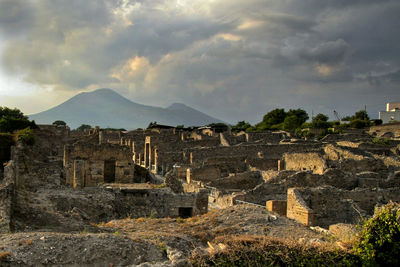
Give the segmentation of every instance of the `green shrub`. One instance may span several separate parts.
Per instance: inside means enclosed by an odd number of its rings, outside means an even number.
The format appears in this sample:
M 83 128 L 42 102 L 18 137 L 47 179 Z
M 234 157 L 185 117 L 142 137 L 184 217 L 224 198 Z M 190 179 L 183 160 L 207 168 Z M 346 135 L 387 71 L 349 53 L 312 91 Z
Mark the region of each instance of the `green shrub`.
M 369 121 L 358 119 L 356 119 L 350 122 L 350 127 L 353 128 L 361 129 L 366 127 L 369 126 Z
M 16 133 L 16 139 L 27 145 L 33 145 L 35 142 L 35 137 L 34 133 L 32 129 L 28 127 L 22 130 L 18 130 Z
M 286 241 L 275 240 L 271 238 L 266 238 L 255 241 L 253 237 L 249 236 L 241 240 L 236 237 L 232 237 L 231 240 L 226 240 L 223 244 L 227 245 L 227 249 L 206 255 L 193 255 L 191 259 L 193 266 L 360 266 L 359 259 L 355 254 L 339 250 L 335 250 L 290 243 Z
M 373 139 L 372 142 L 373 144 L 384 145 L 390 145 L 390 141 L 387 139 L 382 139 L 377 137 Z
M 400 204 L 394 203 L 390 203 L 377 210 L 373 217 L 365 222 L 357 243 L 354 248 L 356 253 L 359 255 L 362 260 L 364 265 L 369 266 L 400 266 Z

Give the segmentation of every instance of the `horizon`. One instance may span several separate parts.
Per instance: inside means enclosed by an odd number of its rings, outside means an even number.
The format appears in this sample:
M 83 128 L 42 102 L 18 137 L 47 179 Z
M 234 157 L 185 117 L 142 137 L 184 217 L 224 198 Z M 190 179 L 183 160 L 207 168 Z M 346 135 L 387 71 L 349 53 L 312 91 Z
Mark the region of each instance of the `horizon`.
M 0 3 L 0 106 L 14 107 L 30 115 L 48 110 L 83 92 L 90 92 L 100 88 L 109 88 L 133 102 L 156 107 L 167 107 L 174 103 L 181 103 L 232 124 L 243 120 L 253 123 L 260 121 L 263 115 L 276 108 L 294 109 L 301 108 L 312 114 L 324 113 L 333 121 L 335 109 L 343 117 L 366 108 L 371 118 L 378 118 L 378 112 L 385 110 L 386 103 L 400 101 L 400 54 L 397 47 L 400 4 L 397 0 L 373 1 L 309 1 L 301 0 L 280 2 L 260 0 L 246 2 L 222 0 L 208 1 L 154 1 L 141 3 L 133 1 L 91 1 L 75 0 L 71 2 L 5 0 Z

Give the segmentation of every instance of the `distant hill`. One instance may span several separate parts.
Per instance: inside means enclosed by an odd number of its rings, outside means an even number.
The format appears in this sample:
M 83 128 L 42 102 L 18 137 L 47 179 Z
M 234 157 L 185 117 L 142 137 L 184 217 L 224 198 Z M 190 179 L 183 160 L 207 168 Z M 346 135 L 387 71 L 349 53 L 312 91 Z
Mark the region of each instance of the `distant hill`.
M 127 99 L 110 89 L 103 88 L 92 92 L 78 94 L 65 102 L 55 107 L 43 112 L 28 116 L 31 120 L 35 120 L 37 124 L 50 124 L 57 120 L 64 120 L 73 130 L 83 124 L 88 124 L 94 126 L 131 129 L 142 128 L 147 127 L 149 123 L 155 121 L 159 124 L 164 124 L 174 126 L 178 125 L 193 126 L 199 126 L 222 121 L 205 114 L 181 103 L 175 103 L 166 108 L 143 105 L 133 102 Z

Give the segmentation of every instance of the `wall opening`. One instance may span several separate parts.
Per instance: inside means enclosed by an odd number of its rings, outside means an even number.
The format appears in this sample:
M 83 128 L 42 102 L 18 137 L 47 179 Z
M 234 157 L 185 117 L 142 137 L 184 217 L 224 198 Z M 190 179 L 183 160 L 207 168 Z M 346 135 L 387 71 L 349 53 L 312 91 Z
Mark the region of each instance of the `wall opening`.
M 104 183 L 114 183 L 115 181 L 115 168 L 116 164 L 115 160 L 106 160 L 104 163 Z
M 179 207 L 178 209 L 179 217 L 184 218 L 188 218 L 193 216 L 193 208 L 191 207 Z

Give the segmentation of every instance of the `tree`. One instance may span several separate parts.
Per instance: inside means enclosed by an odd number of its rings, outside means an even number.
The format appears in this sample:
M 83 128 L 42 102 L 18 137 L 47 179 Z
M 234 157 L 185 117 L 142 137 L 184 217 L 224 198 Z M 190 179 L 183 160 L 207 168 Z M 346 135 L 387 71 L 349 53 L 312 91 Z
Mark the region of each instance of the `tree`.
M 270 126 L 278 124 L 283 123 L 284 120 L 286 116 L 286 111 L 285 113 L 284 109 L 275 109 L 264 115 L 263 120 L 267 126 L 267 127 Z
M 365 110 L 361 110 L 357 112 L 356 111 L 355 115 L 354 115 L 352 120 L 357 120 L 355 119 L 369 121 L 370 119 L 367 112 Z
M 78 131 L 82 131 L 81 132 L 85 131 L 85 129 L 91 129 L 92 127 L 91 126 L 86 124 L 82 124 L 82 125 L 75 129 Z
M 298 123 L 299 126 L 305 122 L 309 119 L 309 117 L 306 111 L 302 109 L 298 109 L 294 110 L 295 109 L 291 109 L 286 113 L 286 117 L 288 116 L 292 116 L 292 115 L 296 116 Z
M 18 109 L 17 108 L 11 109 L 7 107 L 0 107 L 0 119 L 4 117 L 8 117 L 16 119 L 27 120 L 28 120 L 28 117 L 26 116 Z
M 283 130 L 294 130 L 300 126 L 299 119 L 296 115 L 289 115 L 291 116 L 286 116 L 286 117 L 283 123 Z
M 208 125 L 210 127 L 216 132 L 218 133 L 223 132 L 228 130 L 228 125 L 227 125 L 223 123 L 212 123 Z
M 19 110 L 15 108 L 16 109 L 12 109 L 5 107 L 0 107 L 0 132 L 7 132 L 11 133 L 15 131 L 16 130 L 24 129 L 28 127 L 33 128 L 31 129 L 37 128 L 37 127 L 34 121 L 29 121 L 27 116 L 26 116 Z
M 251 124 L 247 122 L 243 121 L 239 121 L 237 124 L 232 126 L 232 131 L 238 132 L 242 131 L 246 131 L 247 129 L 251 127 Z
M 329 118 L 326 115 L 319 113 L 312 119 L 312 127 L 315 128 L 321 129 L 325 129 L 330 127 L 330 125 L 328 121 Z
M 57 120 L 53 122 L 52 125 L 59 126 L 66 126 L 67 125 L 66 122 L 65 122 L 61 120 Z

